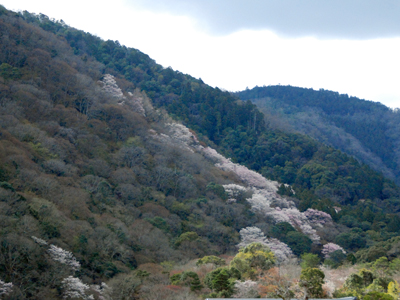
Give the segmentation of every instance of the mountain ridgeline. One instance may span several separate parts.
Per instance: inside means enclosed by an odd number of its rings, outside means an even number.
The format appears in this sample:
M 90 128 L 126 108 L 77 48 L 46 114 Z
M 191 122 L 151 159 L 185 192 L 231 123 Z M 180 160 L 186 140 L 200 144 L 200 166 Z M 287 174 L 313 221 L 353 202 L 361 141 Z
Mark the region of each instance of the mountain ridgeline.
M 258 279 L 277 259 L 311 254 L 334 267 L 345 263 L 372 262 L 382 256 L 393 261 L 400 255 L 400 190 L 393 180 L 397 178 L 396 113 L 383 106 L 328 92 L 279 87 L 267 95 L 262 90 L 249 90 L 237 95 L 211 87 L 201 80 L 160 65 L 139 50 L 125 47 L 116 41 L 106 41 L 40 14 L 10 12 L 0 5 L 0 293 L 9 294 L 10 299 L 51 299 L 79 297 L 83 299 L 180 299 L 198 299 L 206 295 L 232 295 L 234 279 Z M 255 253 L 262 253 L 267 262 L 256 270 L 245 260 Z M 341 147 L 333 137 L 338 135 L 337 141 L 351 140 L 360 149 Z M 295 123 L 308 114 L 321 123 Z M 337 255 L 333 258 L 322 253 L 333 244 Z M 269 245 L 270 249 L 247 242 L 255 239 Z M 191 261 L 202 257 L 193 273 L 187 269 L 195 267 Z M 216 256 L 232 260 L 229 269 L 225 260 Z M 375 167 L 381 160 L 386 168 Z M 220 279 L 227 284 L 222 287 L 218 285 Z M 349 150 L 364 154 L 359 157 Z M 238 244 L 245 247 L 238 253 Z
M 250 90 L 243 91 L 237 94 L 242 100 L 250 100 L 258 106 L 261 110 L 274 119 L 273 126 L 289 132 L 299 132 L 310 136 L 326 144 L 341 150 L 363 162 L 397 182 L 400 180 L 400 152 L 399 145 L 400 137 L 398 129 L 400 122 L 400 114 L 398 110 L 393 110 L 379 103 L 367 101 L 330 91 L 309 89 L 286 86 L 270 86 L 266 87 L 256 87 Z

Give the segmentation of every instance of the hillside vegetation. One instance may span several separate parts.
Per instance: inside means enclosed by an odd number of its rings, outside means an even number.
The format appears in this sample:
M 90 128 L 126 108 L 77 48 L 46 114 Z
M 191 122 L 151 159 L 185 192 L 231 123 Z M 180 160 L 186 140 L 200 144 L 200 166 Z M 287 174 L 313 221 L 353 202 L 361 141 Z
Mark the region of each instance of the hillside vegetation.
M 267 87 L 256 87 L 250 90 L 243 91 L 237 94 L 242 100 L 250 100 L 258 106 L 271 120 L 271 126 L 290 132 L 299 132 L 310 136 L 326 144 L 334 147 L 348 154 L 369 165 L 374 169 L 382 173 L 387 177 L 399 182 L 400 171 L 399 166 L 399 138 L 398 129 L 400 122 L 398 110 L 393 110 L 379 103 L 367 101 L 330 91 L 307 89 L 288 86 L 269 86 Z
M 162 66 L 138 50 L 122 46 L 116 41 L 105 41 L 42 15 L 12 12 L 0 7 L 0 296 L 10 299 L 199 299 L 209 296 L 250 296 L 311 295 L 321 297 L 331 295 L 335 290 L 322 289 L 319 282 L 310 283 L 312 278 L 325 276 L 318 268 L 322 263 L 333 269 L 345 264 L 352 273 L 354 263 L 368 263 L 374 279 L 383 278 L 373 265 L 377 258 L 386 259 L 388 268 L 395 268 L 399 251 L 399 189 L 393 182 L 348 155 L 304 135 L 273 129 L 254 104 L 242 101 L 234 95 L 209 86 L 200 80 Z M 379 293 L 390 295 L 389 283 L 396 284 L 395 277 L 376 283 Z M 370 293 L 361 285 L 356 292 L 362 295 Z M 352 293 L 351 289 L 341 289 L 341 295 Z M 301 258 L 303 271 L 296 260 Z

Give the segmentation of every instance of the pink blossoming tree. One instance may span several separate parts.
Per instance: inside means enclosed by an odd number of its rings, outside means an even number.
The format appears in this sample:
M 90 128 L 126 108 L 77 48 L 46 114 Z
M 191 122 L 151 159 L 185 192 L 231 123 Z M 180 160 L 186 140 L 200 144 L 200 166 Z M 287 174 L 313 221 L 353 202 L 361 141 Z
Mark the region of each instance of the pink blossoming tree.
M 328 243 L 324 245 L 322 249 L 322 253 L 324 256 L 324 258 L 329 258 L 331 253 L 339 250 L 343 252 L 344 254 L 346 253 L 342 247 L 336 244 L 332 243 Z
M 275 238 L 267 238 L 264 234 L 259 228 L 255 227 L 247 227 L 240 230 L 241 241 L 238 245 L 239 248 L 242 248 L 254 242 L 258 242 L 265 245 L 269 247 L 271 251 L 272 251 L 279 262 L 283 262 L 295 256 L 289 246 Z

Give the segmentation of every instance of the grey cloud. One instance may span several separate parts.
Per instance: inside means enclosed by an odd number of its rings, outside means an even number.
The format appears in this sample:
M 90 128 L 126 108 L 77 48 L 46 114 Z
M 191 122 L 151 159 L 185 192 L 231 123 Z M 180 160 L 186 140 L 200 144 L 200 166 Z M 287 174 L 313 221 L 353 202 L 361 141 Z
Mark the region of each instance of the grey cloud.
M 167 0 L 130 0 L 134 4 L 150 10 L 163 11 L 178 15 L 188 15 L 197 20 L 198 24 L 205 30 L 215 35 L 225 35 L 243 29 L 269 29 L 274 31 L 278 34 L 290 37 L 313 36 L 321 38 L 365 39 L 400 36 L 400 0 L 311 0 L 302 1 L 298 0 Z

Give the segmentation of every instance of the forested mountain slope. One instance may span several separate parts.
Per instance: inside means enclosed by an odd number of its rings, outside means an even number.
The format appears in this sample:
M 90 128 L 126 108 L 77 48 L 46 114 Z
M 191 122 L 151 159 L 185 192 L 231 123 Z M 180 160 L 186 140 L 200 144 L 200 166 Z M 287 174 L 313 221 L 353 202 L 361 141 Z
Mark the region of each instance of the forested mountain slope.
M 138 50 L 125 47 L 114 41 L 105 41 L 42 15 L 10 12 L 0 6 L 0 290 L 11 299 L 51 299 L 79 297 L 83 299 L 180 299 L 197 299 L 212 292 L 224 292 L 209 279 L 220 275 L 232 284 L 235 278 L 258 278 L 258 274 L 238 252 L 238 245 L 254 252 L 261 251 L 270 263 L 261 266 L 265 268 L 311 252 L 335 266 L 347 261 L 372 261 L 382 255 L 382 249 L 391 249 L 386 255 L 391 259 L 399 256 L 400 201 L 398 187 L 391 181 L 349 156 L 303 135 L 273 130 L 266 125 L 262 113 L 249 101 L 244 102 L 227 92 L 208 86 L 200 80 L 159 65 Z M 204 259 L 218 266 L 226 263 L 221 256 L 234 260 L 235 267 L 217 274 L 210 266 L 196 267 L 189 261 L 210 255 L 221 257 Z M 250 246 L 255 241 L 268 246 L 270 250 Z M 340 251 L 335 260 L 324 255 L 334 251 Z M 184 262 L 196 272 L 182 272 Z M 12 291 L 7 290 L 7 283 L 13 283 Z
M 243 100 L 250 100 L 269 116 L 275 126 L 289 132 L 301 132 L 347 153 L 366 163 L 376 170 L 381 172 L 386 176 L 399 182 L 400 170 L 399 164 L 400 160 L 399 142 L 400 138 L 398 129 L 400 122 L 400 112 L 389 108 L 379 103 L 367 101 L 330 91 L 324 90 L 314 91 L 316 90 L 286 86 L 269 86 L 267 87 L 256 87 L 250 90 L 246 90 L 236 94 Z

